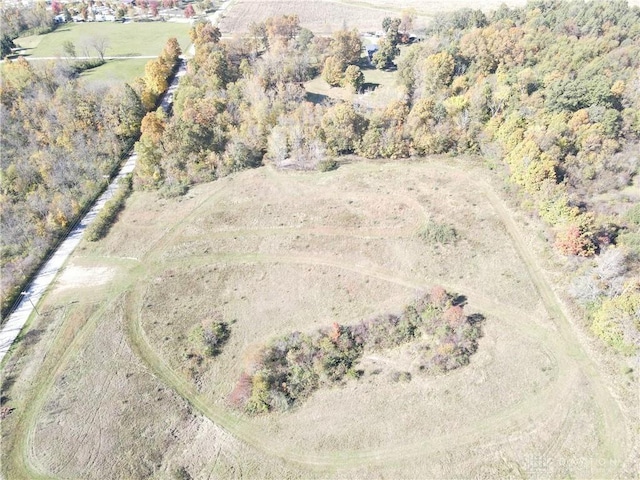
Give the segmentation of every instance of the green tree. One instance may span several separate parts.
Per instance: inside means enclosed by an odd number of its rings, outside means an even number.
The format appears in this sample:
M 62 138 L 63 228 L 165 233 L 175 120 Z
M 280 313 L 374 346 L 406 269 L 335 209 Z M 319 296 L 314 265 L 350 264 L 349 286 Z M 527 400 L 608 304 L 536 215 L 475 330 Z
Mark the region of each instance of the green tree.
M 334 33 L 330 45 L 330 54 L 344 65 L 350 65 L 358 63 L 362 54 L 362 43 L 359 32 L 355 29 L 351 30 L 340 30 Z
M 138 95 L 130 85 L 125 83 L 122 96 L 118 106 L 118 126 L 117 133 L 123 137 L 128 138 L 134 138 L 139 132 L 142 119 L 145 115 L 145 109 Z
M 338 86 L 341 84 L 345 67 L 344 63 L 341 62 L 338 58 L 331 56 L 326 58 L 322 74 L 323 79 L 331 86 Z
M 7 34 L 3 34 L 0 40 L 0 58 L 4 59 L 7 56 L 12 53 L 12 49 L 16 47 L 12 39 Z
M 327 109 L 323 116 L 321 124 L 322 128 L 322 135 L 329 152 L 335 155 L 347 153 L 351 153 L 355 151 L 363 134 L 366 129 L 366 122 L 365 118 L 356 112 L 352 105 L 345 103 L 339 103 Z
M 429 56 L 419 65 L 419 77 L 416 81 L 422 85 L 427 93 L 433 94 L 450 85 L 453 78 L 455 66 L 455 61 L 452 55 L 447 52 L 440 52 Z
M 359 92 L 364 84 L 364 76 L 359 66 L 354 65 L 350 65 L 346 68 L 342 82 L 343 86 L 350 88 L 354 92 Z

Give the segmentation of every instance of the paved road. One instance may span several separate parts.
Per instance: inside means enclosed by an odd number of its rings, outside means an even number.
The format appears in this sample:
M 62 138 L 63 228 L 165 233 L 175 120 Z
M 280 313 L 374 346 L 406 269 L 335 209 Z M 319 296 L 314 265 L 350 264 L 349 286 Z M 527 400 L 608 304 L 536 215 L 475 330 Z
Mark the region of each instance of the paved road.
M 136 164 L 137 154 L 132 154 L 121 168 L 117 175 L 89 211 L 73 229 L 55 251 L 48 261 L 42 266 L 32 281 L 25 290 L 25 294 L 16 308 L 0 331 L 0 363 L 7 353 L 42 297 L 60 270 L 79 243 L 86 228 L 90 225 L 109 199 L 111 198 L 118 187 L 118 183 L 120 179 L 134 170 Z M 161 106 L 167 112 L 173 101 L 173 96 L 180 79 L 186 72 L 186 64 L 182 61 L 179 70 L 162 99 Z

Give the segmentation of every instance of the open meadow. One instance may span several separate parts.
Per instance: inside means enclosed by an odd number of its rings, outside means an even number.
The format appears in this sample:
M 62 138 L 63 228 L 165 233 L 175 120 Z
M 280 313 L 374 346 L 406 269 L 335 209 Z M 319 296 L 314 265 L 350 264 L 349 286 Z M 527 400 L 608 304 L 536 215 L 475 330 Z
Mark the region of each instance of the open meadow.
M 29 59 L 67 57 L 64 46 L 68 41 L 72 44 L 78 57 L 97 57 L 98 53 L 93 46 L 95 39 L 103 39 L 105 47 L 103 54 L 107 57 L 123 57 L 114 59 L 107 58 L 105 64 L 82 73 L 82 77 L 89 80 L 115 83 L 130 82 L 135 78 L 144 74 L 144 66 L 149 59 L 158 56 L 169 38 L 174 36 L 178 41 L 182 50 L 186 52 L 190 46 L 189 33 L 190 23 L 166 22 L 133 22 L 123 23 L 101 22 L 91 23 L 71 23 L 65 24 L 48 34 L 20 37 L 15 40 L 16 45 L 23 47 L 19 54 Z
M 506 478 L 633 478 L 638 468 L 637 396 L 624 375 L 604 371 L 591 360 L 589 350 L 554 293 L 540 262 L 544 246 L 533 225 L 527 225 L 506 206 L 490 174 L 471 160 L 429 158 L 416 162 L 353 162 L 327 173 L 280 172 L 268 167 L 242 172 L 194 188 L 184 197 L 164 200 L 153 193 L 135 192 L 108 236 L 98 243 L 83 243 L 57 281 L 4 371 L 3 405 L 15 408 L 2 423 L 2 460 L 8 478 Z M 467 313 L 482 314 L 482 337 L 469 365 L 438 376 L 419 369 L 418 353 L 411 345 L 364 353 L 358 365 L 362 375 L 316 391 L 292 409 L 253 416 L 236 410 L 228 399 L 242 372 L 251 367 L 261 346 L 275 338 L 296 331 L 309 333 L 337 322 L 347 326 L 379 314 L 395 313 L 435 284 L 459 295 Z M 193 330 L 211 319 L 223 319 L 230 335 L 217 356 L 194 356 Z M 428 233 L 436 228 L 456 233 L 443 242 Z
M 107 38 L 106 56 L 157 56 L 162 50 L 168 38 L 176 37 L 182 49 L 186 49 L 190 43 L 188 33 L 190 27 L 189 23 L 163 22 L 131 22 L 125 23 L 103 22 L 91 23 L 68 23 L 47 34 L 16 38 L 15 43 L 25 48 L 22 54 L 28 57 L 47 57 L 66 56 L 64 49 L 65 42 L 71 42 L 75 47 L 78 56 L 86 56 L 82 49 L 87 48 L 89 57 L 96 55 L 91 46 L 91 40 L 97 37 Z

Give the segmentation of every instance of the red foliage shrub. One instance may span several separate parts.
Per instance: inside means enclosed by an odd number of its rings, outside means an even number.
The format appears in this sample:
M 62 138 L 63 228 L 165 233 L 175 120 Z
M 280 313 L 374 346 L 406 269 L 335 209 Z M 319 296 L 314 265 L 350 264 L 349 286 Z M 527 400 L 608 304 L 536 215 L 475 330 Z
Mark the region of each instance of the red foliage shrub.
M 579 226 L 575 225 L 570 225 L 558 233 L 555 241 L 555 245 L 562 254 L 567 255 L 574 255 L 587 257 L 592 256 L 595 252 L 595 246 L 589 235 L 582 232 Z
M 466 317 L 464 314 L 463 308 L 460 306 L 452 306 L 445 311 L 443 315 L 443 319 L 453 328 L 455 329 L 464 324 Z
M 433 305 L 441 308 L 445 306 L 449 298 L 449 296 L 446 291 L 442 286 L 438 285 L 432 288 L 429 294 L 430 300 Z

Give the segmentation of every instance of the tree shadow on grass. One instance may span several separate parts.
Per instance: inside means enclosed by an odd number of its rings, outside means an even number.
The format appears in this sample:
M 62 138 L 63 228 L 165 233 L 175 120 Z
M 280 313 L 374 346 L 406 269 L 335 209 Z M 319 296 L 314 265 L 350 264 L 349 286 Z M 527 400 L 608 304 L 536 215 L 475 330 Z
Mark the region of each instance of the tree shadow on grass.
M 466 305 L 467 301 L 467 297 L 464 295 L 457 295 L 456 297 L 452 299 L 452 305 L 455 306 L 459 306 L 463 307 Z
M 16 60 L 20 57 L 30 57 L 31 55 L 30 51 L 34 49 L 32 48 L 23 47 L 19 47 L 14 49 L 13 49 L 12 53 L 6 56 L 8 57 L 5 58 L 12 60 Z
M 10 399 L 8 395 L 8 392 L 16 381 L 16 376 L 10 375 L 3 379 L 0 389 L 0 406 L 4 406 Z
M 469 322 L 471 325 L 475 325 L 480 324 L 484 322 L 485 318 L 482 314 L 478 313 L 473 313 L 475 314 L 472 314 L 467 317 Z
M 361 92 L 365 93 L 369 93 L 374 91 L 381 85 L 378 83 L 367 83 L 363 83 L 363 84 L 361 88 Z
M 316 104 L 316 105 L 321 104 L 327 100 L 329 96 L 322 94 L 310 92 L 306 92 L 305 96 L 305 100 L 310 102 Z

